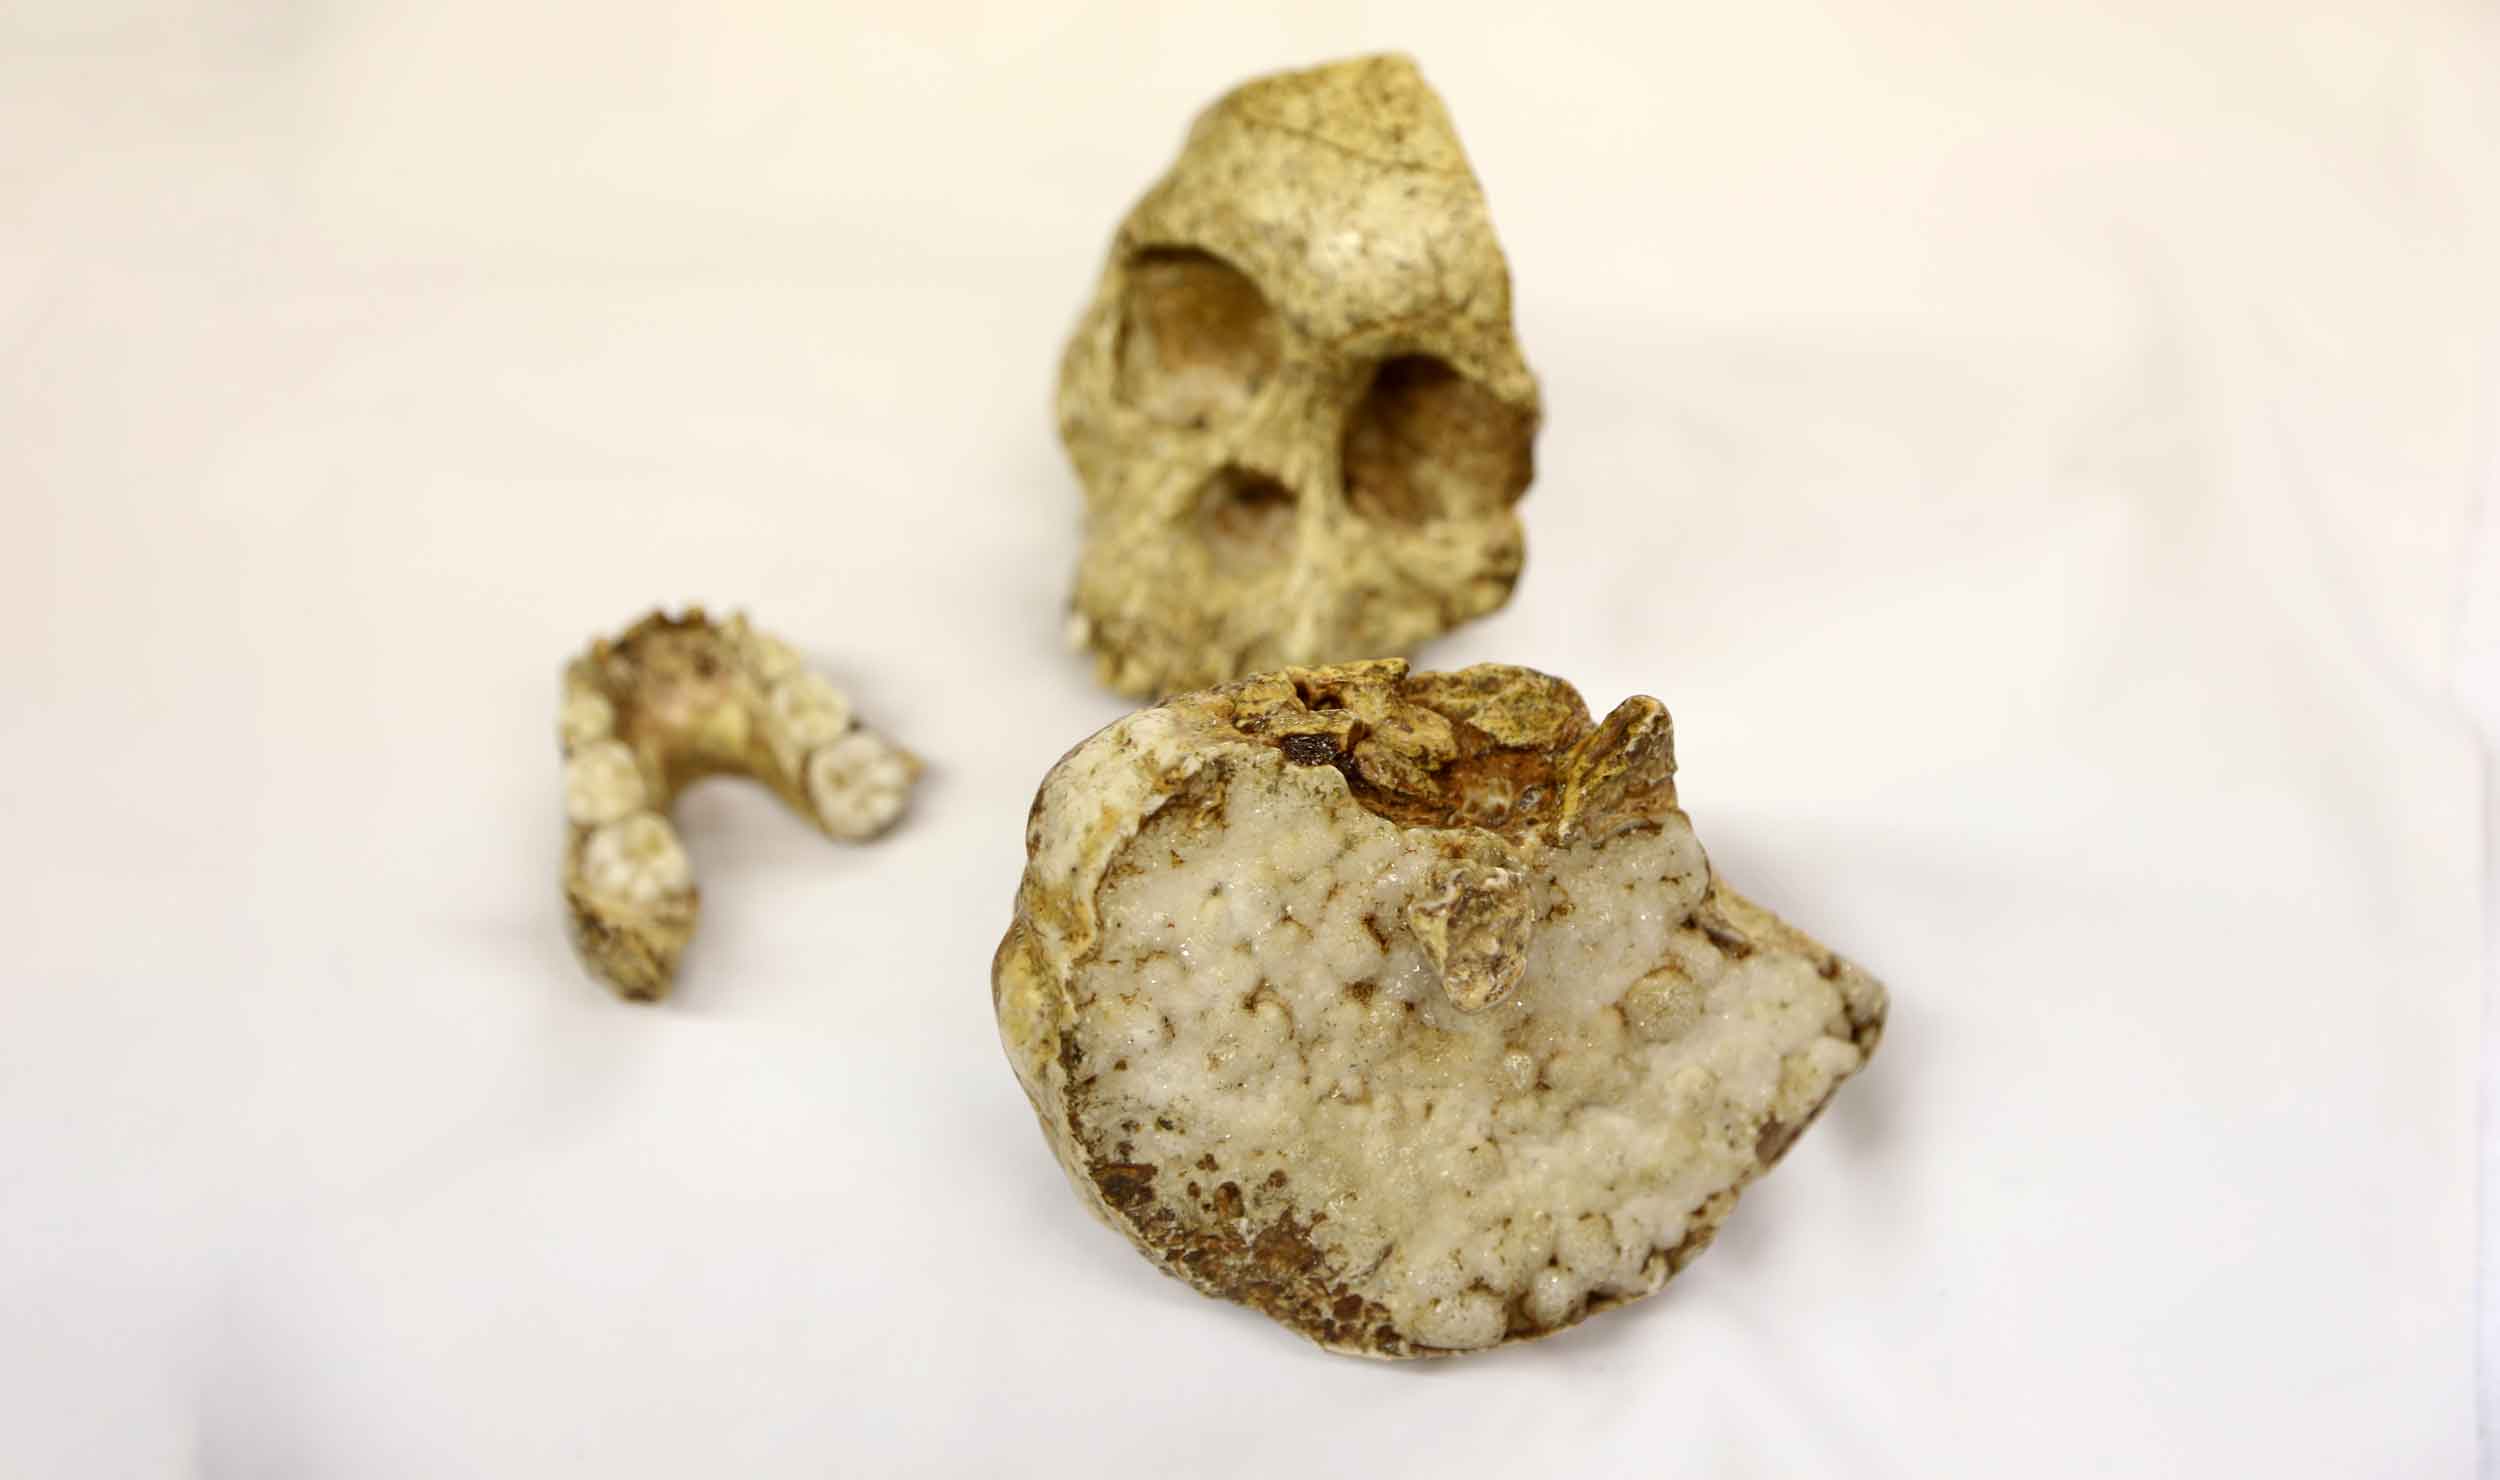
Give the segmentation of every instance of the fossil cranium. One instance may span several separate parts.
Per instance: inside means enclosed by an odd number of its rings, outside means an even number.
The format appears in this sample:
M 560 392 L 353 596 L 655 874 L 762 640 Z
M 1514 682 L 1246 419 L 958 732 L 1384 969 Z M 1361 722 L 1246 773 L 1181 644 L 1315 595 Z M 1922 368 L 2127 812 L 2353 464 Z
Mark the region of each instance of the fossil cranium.
M 1440 102 L 1406 58 L 1373 57 L 1254 80 L 1225 96 L 1198 118 L 1178 159 L 1121 223 L 1095 297 L 1064 354 L 1057 407 L 1062 435 L 1088 494 L 1087 539 L 1074 593 L 1071 636 L 1094 653 L 1102 680 L 1123 692 L 1153 696 L 1284 664 L 1393 654 L 1502 604 L 1521 570 L 1524 539 L 1512 506 L 1530 483 L 1540 398 L 1512 328 L 1508 273 L 1481 192 Z

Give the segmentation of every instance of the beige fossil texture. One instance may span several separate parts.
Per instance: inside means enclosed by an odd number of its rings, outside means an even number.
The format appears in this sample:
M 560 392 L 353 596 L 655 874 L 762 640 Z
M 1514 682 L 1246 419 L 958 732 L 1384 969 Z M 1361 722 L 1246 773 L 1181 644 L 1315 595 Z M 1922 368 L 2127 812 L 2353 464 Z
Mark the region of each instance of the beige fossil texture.
M 1512 327 L 1509 274 L 1480 189 L 1440 101 L 1405 58 L 1385 55 L 1258 79 L 1227 94 L 1197 119 L 1177 160 L 1120 224 L 1094 297 L 1064 352 L 1058 395 L 1059 430 L 1086 491 L 1086 534 L 1070 612 L 1070 639 L 1094 655 L 1100 679 L 1125 694 L 1157 696 L 1287 664 L 1396 654 L 1506 601 L 1523 564 L 1524 537 L 1513 507 L 1530 482 L 1540 396 Z
M 695 926 L 699 898 L 686 853 L 665 813 L 684 786 L 710 774 L 744 775 L 762 783 L 831 837 L 860 842 L 879 835 L 899 820 L 921 767 L 915 758 L 855 724 L 848 699 L 818 674 L 807 671 L 792 648 L 735 616 L 715 624 L 697 608 L 675 618 L 656 612 L 614 639 L 600 639 L 565 669 L 559 717 L 568 834 L 561 879 L 572 939 L 587 968 L 627 999 L 656 1000 L 670 992 L 679 957 Z
M 1274 673 L 1173 699 L 1109 726 L 1064 757 L 1043 783 L 1028 825 L 1028 865 L 992 980 L 1001 1038 L 1053 1149 L 1085 1204 L 1165 1270 L 1209 1294 L 1247 1303 L 1333 1350 L 1389 1358 L 1468 1350 L 1544 1334 L 1657 1288 L 1706 1246 L 1744 1184 L 1770 1166 L 1877 1044 L 1887 1000 L 1876 980 L 1716 881 L 1675 795 L 1670 720 L 1656 700 L 1635 697 L 1595 724 L 1569 684 L 1527 669 L 1495 666 L 1412 676 L 1400 659 Z

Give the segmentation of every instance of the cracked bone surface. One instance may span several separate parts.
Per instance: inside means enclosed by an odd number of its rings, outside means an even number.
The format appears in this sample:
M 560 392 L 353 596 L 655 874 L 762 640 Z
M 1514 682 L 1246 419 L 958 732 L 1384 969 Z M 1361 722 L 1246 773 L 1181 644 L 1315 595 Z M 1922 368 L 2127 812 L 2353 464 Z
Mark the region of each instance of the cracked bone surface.
M 1707 1245 L 1744 1184 L 1769 1166 L 1877 1044 L 1887 1000 L 1876 980 L 1716 881 L 1674 793 L 1671 724 L 1657 701 L 1635 697 L 1595 724 L 1569 684 L 1527 669 L 1489 665 L 1436 675 L 1385 660 L 1277 673 L 1178 697 L 1115 723 L 1069 753 L 1045 779 L 1027 827 L 1028 865 L 992 980 L 1001 1039 L 1052 1148 L 1084 1203 L 1164 1270 L 1209 1294 L 1249 1304 L 1334 1351 L 1389 1358 L 1468 1350 L 1541 1335 L 1656 1289 Z
M 1485 202 L 1441 102 L 1406 58 L 1382 55 L 1257 79 L 1226 95 L 1195 120 L 1178 159 L 1120 224 L 1094 296 L 1062 356 L 1058 426 L 1086 493 L 1086 532 L 1068 630 L 1113 689 L 1148 698 L 1284 665 L 1398 653 L 1505 602 L 1523 565 L 1524 537 L 1513 507 L 1530 483 L 1540 396 L 1512 327 L 1509 274 Z
M 673 618 L 656 612 L 613 639 L 600 639 L 565 669 L 559 717 L 568 834 L 561 876 L 570 933 L 584 965 L 626 999 L 653 1000 L 666 996 L 697 919 L 699 897 L 686 853 L 666 813 L 683 787 L 707 775 L 742 775 L 760 782 L 830 836 L 859 842 L 877 836 L 898 821 L 920 769 L 917 759 L 854 724 L 848 700 L 821 676 L 805 671 L 794 649 L 734 616 L 715 624 L 698 609 Z

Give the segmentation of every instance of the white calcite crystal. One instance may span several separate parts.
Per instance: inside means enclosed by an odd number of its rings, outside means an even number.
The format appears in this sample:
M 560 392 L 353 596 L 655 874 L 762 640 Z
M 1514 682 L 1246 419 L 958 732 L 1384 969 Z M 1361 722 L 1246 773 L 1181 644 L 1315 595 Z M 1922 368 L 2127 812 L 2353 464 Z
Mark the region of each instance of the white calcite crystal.
M 765 785 L 830 836 L 852 842 L 874 838 L 899 821 L 922 767 L 909 753 L 855 726 L 849 699 L 820 675 L 804 671 L 794 649 L 734 616 L 716 624 L 696 609 L 675 618 L 655 613 L 613 639 L 601 639 L 566 669 L 558 722 L 569 833 L 562 875 L 568 922 L 578 953 L 593 972 L 628 999 L 665 997 L 698 915 L 699 895 L 686 853 L 665 813 L 683 786 L 709 775 L 742 775 Z
M 1001 1037 L 1054 1150 L 1086 1203 L 1163 1268 L 1208 1293 L 1248 1303 L 1333 1350 L 1390 1358 L 1467 1350 L 1543 1334 L 1655 1289 L 1705 1247 L 1744 1184 L 1772 1163 L 1876 1044 L 1887 1001 L 1878 982 L 1717 882 L 1674 793 L 1670 722 L 1656 700 L 1631 699 L 1597 725 L 1567 683 L 1498 665 L 1413 677 L 1395 660 L 1273 674 L 1176 698 L 1113 725 L 1070 753 L 1045 780 L 1028 828 L 1029 863 L 993 978 Z

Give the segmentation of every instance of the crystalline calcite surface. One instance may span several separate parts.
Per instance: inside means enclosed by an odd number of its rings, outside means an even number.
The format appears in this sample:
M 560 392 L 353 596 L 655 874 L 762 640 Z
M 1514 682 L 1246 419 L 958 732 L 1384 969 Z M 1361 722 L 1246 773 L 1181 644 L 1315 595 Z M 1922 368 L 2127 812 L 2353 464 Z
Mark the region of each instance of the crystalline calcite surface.
M 1568 684 L 1516 667 L 1411 676 L 1395 661 L 1285 672 L 1178 698 L 1113 725 L 1070 754 L 1045 782 L 1029 828 L 1030 863 L 995 975 L 1001 1034 L 1053 1147 L 1086 1202 L 1168 1271 L 1210 1293 L 1246 1302 L 1334 1349 L 1387 1357 L 1473 1349 L 1540 1334 L 1654 1289 L 1706 1245 L 1742 1185 L 1772 1162 L 1876 1043 L 1886 999 L 1874 980 L 1718 884 L 1673 793 L 1670 726 L 1655 701 L 1635 699 L 1595 725 Z

